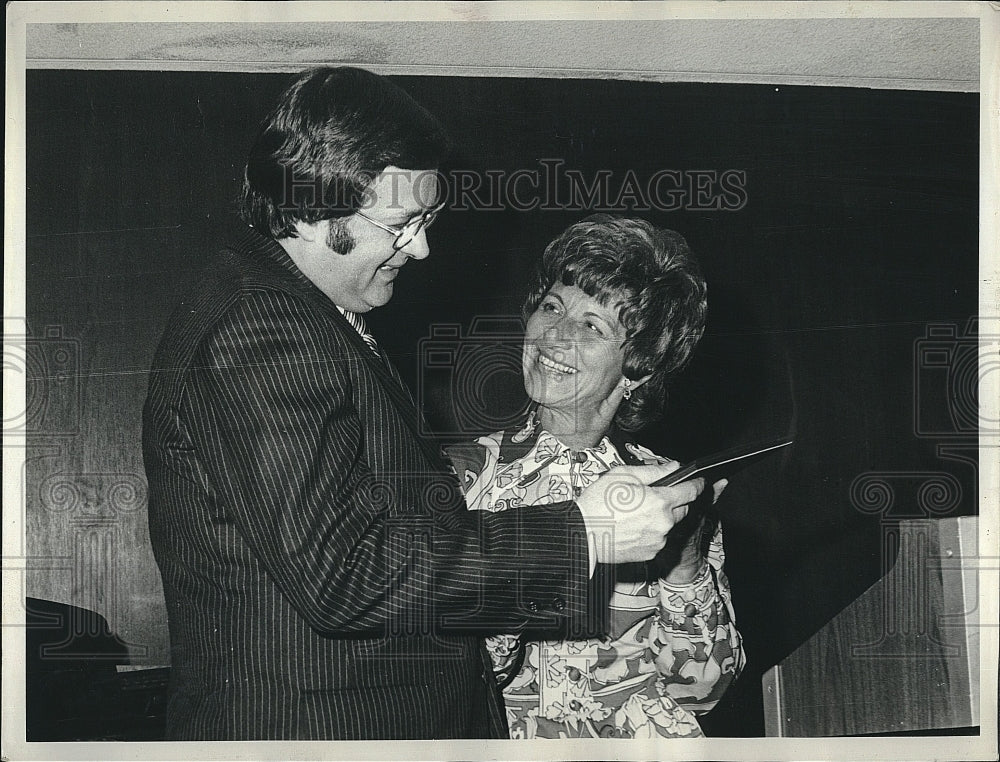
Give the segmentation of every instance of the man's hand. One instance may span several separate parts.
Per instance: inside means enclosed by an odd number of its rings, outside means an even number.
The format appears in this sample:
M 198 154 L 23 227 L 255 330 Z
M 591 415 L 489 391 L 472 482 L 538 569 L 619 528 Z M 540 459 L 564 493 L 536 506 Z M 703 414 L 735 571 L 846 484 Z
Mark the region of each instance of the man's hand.
M 665 544 L 667 535 L 675 525 L 687 515 L 689 506 L 703 492 L 704 479 L 692 479 L 671 487 L 649 487 L 648 485 L 676 470 L 678 464 L 672 461 L 659 465 L 620 467 L 606 473 L 583 491 L 576 501 L 582 513 L 588 530 L 596 541 L 596 559 L 598 563 L 615 564 L 646 561 L 655 557 Z

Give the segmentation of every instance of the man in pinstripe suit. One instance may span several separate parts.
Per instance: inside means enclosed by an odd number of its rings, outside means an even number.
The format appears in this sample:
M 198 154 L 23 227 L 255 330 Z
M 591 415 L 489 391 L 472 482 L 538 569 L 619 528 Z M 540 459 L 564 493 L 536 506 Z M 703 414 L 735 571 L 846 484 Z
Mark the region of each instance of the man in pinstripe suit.
M 469 512 L 432 446 L 419 436 L 418 413 L 399 375 L 365 330 L 360 314 L 390 301 L 398 268 L 429 253 L 425 231 L 436 212 L 440 190 L 434 172 L 447 145 L 439 123 L 393 83 L 358 69 L 317 69 L 299 77 L 268 116 L 248 162 L 241 212 L 252 228 L 213 260 L 198 286 L 173 315 L 156 354 L 144 416 L 143 447 L 149 486 L 150 534 L 168 605 L 172 659 L 167 735 L 174 739 L 322 739 L 506 737 L 504 712 L 482 644 L 482 634 L 519 628 L 570 638 L 602 631 L 608 583 L 603 564 L 651 559 L 702 488 L 700 481 L 665 490 L 631 490 L 666 473 L 661 466 L 614 471 L 572 501 L 533 511 Z M 593 541 L 599 524 L 615 526 L 607 542 Z M 627 506 L 614 506 L 615 494 L 632 495 Z

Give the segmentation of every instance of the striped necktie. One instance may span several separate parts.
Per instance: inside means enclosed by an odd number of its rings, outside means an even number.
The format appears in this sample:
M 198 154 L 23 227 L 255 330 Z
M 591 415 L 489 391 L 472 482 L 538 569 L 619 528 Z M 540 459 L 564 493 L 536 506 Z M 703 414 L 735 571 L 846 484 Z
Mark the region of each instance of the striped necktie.
M 376 356 L 380 356 L 379 349 L 377 344 L 373 336 L 368 330 L 363 317 L 358 313 L 342 309 L 338 307 L 346 319 L 357 332 Z

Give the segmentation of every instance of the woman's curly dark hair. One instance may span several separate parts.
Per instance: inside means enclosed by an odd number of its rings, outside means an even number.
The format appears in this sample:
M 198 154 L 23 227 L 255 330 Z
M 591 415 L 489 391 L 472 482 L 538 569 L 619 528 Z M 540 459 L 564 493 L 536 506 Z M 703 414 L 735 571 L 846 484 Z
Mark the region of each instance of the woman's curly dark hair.
M 570 226 L 547 246 L 536 270 L 534 284 L 522 310 L 525 317 L 530 316 L 555 282 L 577 287 L 606 306 L 619 305 L 619 319 L 626 331 L 623 374 L 634 381 L 650 374 L 650 379 L 633 392 L 631 399 L 620 406 L 614 422 L 625 431 L 637 431 L 660 417 L 666 402 L 668 382 L 685 367 L 704 330 L 707 310 L 706 283 L 685 239 L 673 230 L 658 228 L 641 219 L 596 214 Z

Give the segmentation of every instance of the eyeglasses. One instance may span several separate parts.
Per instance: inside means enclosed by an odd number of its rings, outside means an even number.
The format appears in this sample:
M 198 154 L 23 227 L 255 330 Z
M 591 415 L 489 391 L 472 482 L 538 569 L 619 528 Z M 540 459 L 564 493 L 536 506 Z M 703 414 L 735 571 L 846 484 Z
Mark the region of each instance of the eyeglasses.
M 431 226 L 445 206 L 446 200 L 412 218 L 401 226 L 392 226 L 376 220 L 359 210 L 354 213 L 374 225 L 391 234 L 395 237 L 392 247 L 394 251 L 399 251 L 411 243 L 419 234 L 423 230 Z

